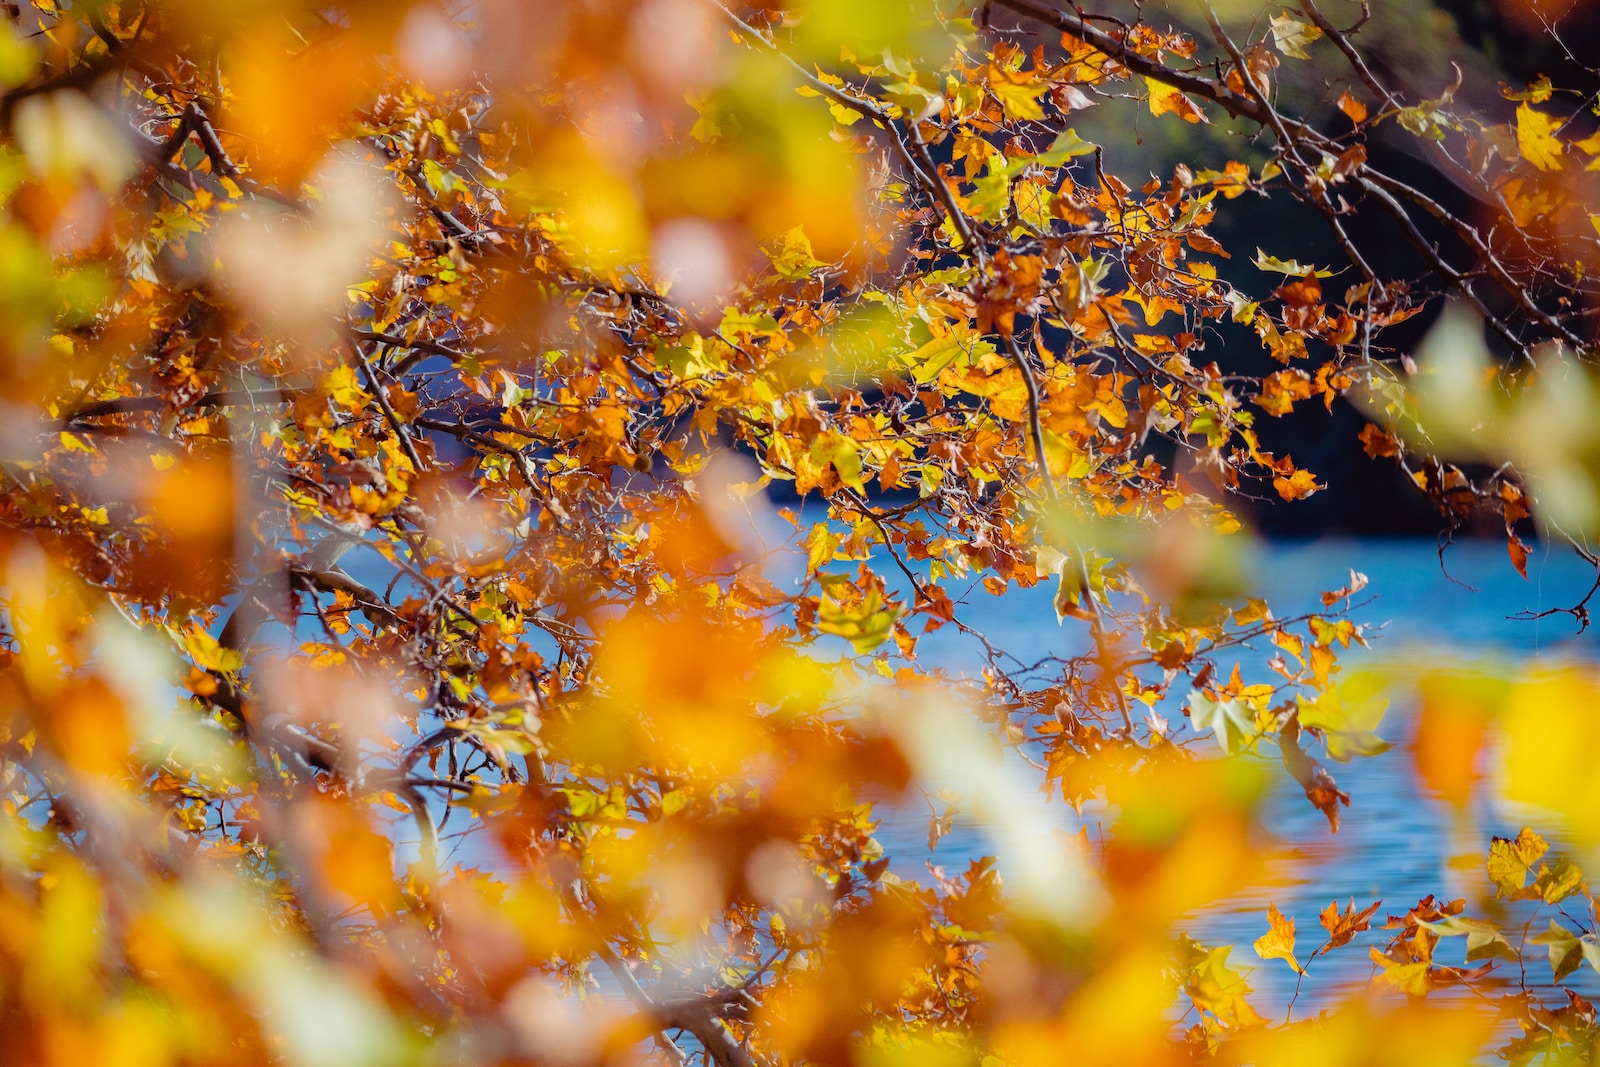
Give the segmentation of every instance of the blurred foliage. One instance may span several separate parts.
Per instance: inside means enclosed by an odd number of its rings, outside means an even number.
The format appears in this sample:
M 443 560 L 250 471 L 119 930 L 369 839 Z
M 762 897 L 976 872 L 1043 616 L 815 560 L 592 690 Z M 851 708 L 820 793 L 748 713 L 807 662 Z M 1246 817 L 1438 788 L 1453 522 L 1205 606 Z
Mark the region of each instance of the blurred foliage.
M 1391 80 L 1368 64 L 1366 4 L 1187 4 L 1086 13 L 1030 0 L 918 3 L 482 0 L 469 4 L 41 0 L 5 6 L 0 80 L 0 1049 L 29 1064 L 765 1064 L 1344 1063 L 1589 1062 L 1598 1033 L 1590 1001 L 1557 984 L 1600 960 L 1585 864 L 1597 843 L 1595 668 L 1345 668 L 1367 639 L 1360 573 L 1294 618 L 1251 595 L 1252 554 L 1232 501 L 1319 493 L 1319 473 L 1261 444 L 1265 421 L 1354 397 L 1374 416 L 1360 440 L 1438 506 L 1447 532 L 1489 514 L 1520 571 L 1536 530 L 1584 553 L 1600 519 L 1592 393 L 1600 140 L 1586 86 Z M 1272 904 L 1253 950 L 1297 982 L 1285 1011 L 1265 1015 L 1230 945 L 1201 945 L 1176 929 L 1189 915 L 1269 876 L 1259 817 L 1275 777 L 1292 779 L 1335 832 L 1356 808 L 1325 765 L 1384 751 L 1388 701 L 1419 703 L 1415 774 L 1464 817 L 1490 768 L 1589 851 L 1561 857 L 1531 828 L 1492 841 L 1474 898 L 1328 904 L 1311 939 Z M 1053 654 L 1025 664 L 979 632 L 967 596 L 1044 584 L 1055 592 Z M 1238 158 L 1184 162 L 1147 181 L 1092 131 L 1119 126 L 1240 132 Z M 1407 145 L 1471 199 L 1463 214 L 1367 156 L 1379 137 Z M 981 821 L 995 855 L 911 877 L 960 817 Z M 928 852 L 890 855 L 879 819 L 927 798 Z M 1324 223 L 1320 241 L 1251 223 L 1254 208 L 1292 199 Z M 917 653 L 932 631 L 954 632 L 986 665 L 970 678 Z M 1390 342 L 1392 326 L 1449 305 L 1416 353 Z M 1253 240 L 1228 248 L 1209 229 L 1226 214 Z M 1561 46 L 1559 13 L 1535 3 L 1539 34 Z M 1323 963 L 1333 955 L 1370 960 L 1370 982 Z M 1088 810 L 1104 835 L 1064 830 Z M 1397 264 L 1376 234 L 1414 246 Z

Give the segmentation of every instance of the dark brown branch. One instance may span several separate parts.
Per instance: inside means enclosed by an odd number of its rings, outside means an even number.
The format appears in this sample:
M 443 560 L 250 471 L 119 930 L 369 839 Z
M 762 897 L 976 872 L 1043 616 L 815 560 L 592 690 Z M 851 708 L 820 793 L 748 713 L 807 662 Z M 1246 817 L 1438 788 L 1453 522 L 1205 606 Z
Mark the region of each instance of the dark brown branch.
M 1269 117 L 1258 101 L 1233 91 L 1221 83 L 1190 73 L 1173 70 L 1158 60 L 1135 52 L 1122 40 L 1092 25 L 1081 15 L 1048 7 L 1033 0 L 993 0 L 998 4 L 1022 15 L 1035 19 L 1073 36 L 1114 59 L 1133 72 L 1193 95 L 1215 102 L 1232 115 L 1252 120 L 1264 126 L 1269 125 Z M 1248 71 L 1241 71 L 1241 76 L 1248 79 Z

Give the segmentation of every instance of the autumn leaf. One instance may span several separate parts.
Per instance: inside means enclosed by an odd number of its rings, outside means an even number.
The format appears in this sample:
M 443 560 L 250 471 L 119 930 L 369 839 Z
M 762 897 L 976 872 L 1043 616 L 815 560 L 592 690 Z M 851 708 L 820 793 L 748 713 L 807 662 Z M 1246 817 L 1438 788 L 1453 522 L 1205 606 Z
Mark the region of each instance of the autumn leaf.
M 1325 487 L 1316 482 L 1315 475 L 1310 471 L 1303 468 L 1296 468 L 1287 477 L 1280 475 L 1273 479 L 1273 487 L 1285 501 L 1301 500 Z
M 1529 551 L 1527 546 L 1514 532 L 1507 530 L 1507 543 L 1508 553 L 1513 565 L 1519 574 L 1525 581 L 1528 577 L 1527 568 L 1527 563 Z
M 1351 941 L 1356 934 L 1370 929 L 1370 920 L 1381 904 L 1380 899 L 1357 913 L 1352 899 L 1342 914 L 1335 900 L 1320 912 L 1319 919 L 1322 925 L 1329 932 L 1328 949 L 1341 947 Z
M 1514 90 L 1504 83 L 1500 83 L 1499 88 L 1501 96 L 1508 100 L 1541 103 L 1548 101 L 1553 93 L 1554 87 L 1549 77 L 1541 73 L 1525 90 Z
M 1436 990 L 1455 983 L 1439 979 L 1440 971 L 1425 960 L 1408 962 L 1399 962 L 1388 957 L 1374 947 L 1368 951 L 1371 959 L 1378 969 L 1377 982 L 1413 997 L 1424 997 Z
M 1586 879 L 1582 868 L 1563 855 L 1550 864 L 1541 864 L 1532 884 L 1520 892 L 1517 896 L 1527 899 L 1536 899 L 1548 904 L 1558 903 L 1575 893 L 1586 890 Z
M 1342 92 L 1336 103 L 1340 111 L 1344 113 L 1352 122 L 1358 125 L 1367 119 L 1368 111 L 1366 105 L 1347 91 Z
M 842 637 L 849 641 L 857 654 L 867 654 L 881 646 L 890 636 L 894 621 L 898 616 L 898 609 L 885 603 L 879 593 L 872 591 L 858 599 L 835 600 L 831 596 L 824 599 L 817 613 L 817 627 L 820 631 Z
M 1282 273 L 1290 276 L 1324 278 L 1333 276 L 1333 271 L 1302 264 L 1294 260 L 1282 260 L 1266 254 L 1258 247 L 1254 265 L 1261 271 Z
M 1269 931 L 1252 944 L 1256 952 L 1262 959 L 1284 959 L 1298 974 L 1305 972 L 1294 956 L 1295 938 L 1295 923 L 1293 919 L 1285 919 L 1278 909 L 1275 903 L 1269 903 L 1268 915 Z
M 811 243 L 801 227 L 793 227 L 763 247 L 763 251 L 769 258 L 777 274 L 785 279 L 796 280 L 807 277 L 817 268 L 823 265 L 813 254 Z
M 1261 1025 L 1265 1021 L 1246 999 L 1252 989 L 1241 975 L 1228 966 L 1227 961 L 1232 946 L 1209 948 L 1195 943 L 1185 937 L 1180 939 L 1179 956 L 1185 964 L 1184 989 L 1198 1008 L 1209 1012 L 1226 1027 L 1245 1028 Z
M 1523 103 L 1518 106 L 1516 120 L 1516 135 L 1518 148 L 1523 158 L 1542 171 L 1553 171 L 1562 169 L 1565 165 L 1564 148 L 1560 140 L 1555 136 L 1555 132 L 1561 125 L 1561 121 Z
M 1049 89 L 1048 83 L 1038 82 L 1016 83 L 1003 79 L 990 83 L 990 90 L 1000 101 L 1006 117 L 1010 119 L 1033 120 L 1043 118 L 1045 113 L 1038 99 Z
M 1284 55 L 1299 59 L 1310 59 L 1309 54 L 1303 48 L 1323 35 L 1321 29 L 1313 25 L 1301 22 L 1285 14 L 1271 18 L 1271 28 L 1274 44 Z
M 1486 863 L 1488 874 L 1495 887 L 1497 897 L 1516 896 L 1524 887 L 1533 867 L 1549 849 L 1545 840 L 1529 828 L 1523 827 L 1514 839 L 1496 837 L 1492 840 Z
M 1146 76 L 1145 81 L 1148 94 L 1148 104 L 1151 114 L 1156 117 L 1169 113 L 1177 114 L 1188 123 L 1210 123 L 1198 105 L 1181 91 L 1157 79 Z

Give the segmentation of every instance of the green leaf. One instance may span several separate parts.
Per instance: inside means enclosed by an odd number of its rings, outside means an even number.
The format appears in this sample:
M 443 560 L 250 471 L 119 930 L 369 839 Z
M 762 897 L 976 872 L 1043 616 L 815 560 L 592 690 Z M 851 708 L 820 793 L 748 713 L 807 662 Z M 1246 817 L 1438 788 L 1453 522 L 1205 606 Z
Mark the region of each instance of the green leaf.
M 1303 696 L 1296 696 L 1300 725 L 1319 730 L 1326 736 L 1328 756 L 1340 762 L 1348 762 L 1353 758 L 1375 756 L 1391 746 L 1374 732 L 1387 709 L 1387 699 L 1381 696 L 1377 682 L 1355 676 L 1336 686 L 1331 683 L 1327 690 L 1309 701 Z
M 1553 981 L 1557 983 L 1577 969 L 1584 957 L 1577 935 L 1551 920 L 1548 928 L 1544 933 L 1528 938 L 1528 944 L 1546 946 L 1553 975 Z
M 886 605 L 877 591 L 873 590 L 855 604 L 845 605 L 826 597 L 819 607 L 817 629 L 849 640 L 857 654 L 869 653 L 885 642 L 891 634 L 894 621 L 898 615 L 898 609 L 891 605 Z
M 985 175 L 974 179 L 975 190 L 966 199 L 966 208 L 976 216 L 986 221 L 1000 221 L 1009 203 L 1011 177 L 1010 168 L 997 155 L 988 160 Z
M 1418 925 L 1442 937 L 1465 936 L 1467 940 L 1466 962 L 1474 962 L 1480 959 L 1497 957 L 1512 960 L 1518 959 L 1517 951 L 1506 939 L 1497 927 L 1487 921 L 1459 916 L 1449 916 L 1434 922 L 1418 920 Z
M 1191 693 L 1189 700 L 1189 717 L 1197 730 L 1212 729 L 1218 743 L 1226 754 L 1232 754 L 1243 749 L 1260 734 L 1253 711 L 1241 700 L 1213 701 L 1197 693 Z
M 1060 166 L 1070 159 L 1095 152 L 1099 146 L 1092 143 L 1084 141 L 1077 135 L 1074 129 L 1069 128 L 1058 135 L 1047 150 L 1036 157 L 1034 161 L 1047 166 Z

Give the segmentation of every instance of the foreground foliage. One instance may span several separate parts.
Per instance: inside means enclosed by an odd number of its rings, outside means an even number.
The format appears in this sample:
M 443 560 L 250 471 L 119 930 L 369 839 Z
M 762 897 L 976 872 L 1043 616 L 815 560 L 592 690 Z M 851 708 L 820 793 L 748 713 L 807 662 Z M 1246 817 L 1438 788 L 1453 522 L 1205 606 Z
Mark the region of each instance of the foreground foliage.
M 1447 532 L 1490 516 L 1522 571 L 1535 521 L 1582 552 L 1600 517 L 1588 459 L 1599 143 L 1586 95 L 1545 79 L 1463 105 L 1465 72 L 1423 90 L 1380 82 L 1363 49 L 1418 7 L 1334 3 L 1086 13 L 1030 0 L 915 5 L 650 3 L 245 5 L 33 1 L 0 37 L 4 444 L 0 1007 L 7 1051 L 36 1063 L 712 1062 L 717 1063 L 1393 1062 L 1588 1058 L 1595 1011 L 1569 986 L 1600 965 L 1583 859 L 1554 858 L 1532 829 L 1493 841 L 1472 898 L 1329 903 L 1310 950 L 1274 902 L 1254 951 L 1297 983 L 1269 1020 L 1225 947 L 1173 936 L 1183 917 L 1267 877 L 1258 809 L 1285 778 L 1337 829 L 1362 811 L 1328 766 L 1381 753 L 1387 699 L 1419 704 L 1414 770 L 1466 819 L 1486 757 L 1500 763 L 1511 795 L 1562 815 L 1575 845 L 1596 844 L 1594 669 L 1359 671 L 1340 660 L 1367 643 L 1358 572 L 1313 614 L 1283 617 L 1251 592 L 1236 500 L 1316 494 L 1320 475 L 1262 443 L 1273 419 L 1354 402 L 1372 417 L 1360 440 L 1437 504 Z M 1054 592 L 1055 654 L 1026 664 L 974 627 L 977 600 L 1044 583 Z M 985 822 L 994 855 L 954 873 L 883 846 L 882 819 L 927 800 L 929 853 L 961 818 Z M 1260 206 L 1290 203 L 1326 232 L 1336 263 L 1279 229 L 1225 248 Z M 1471 213 L 1374 159 L 1400 145 L 1457 183 Z M 1187 161 L 1149 178 L 1117 125 L 1168 135 Z M 1447 307 L 1420 347 L 1391 331 Z

